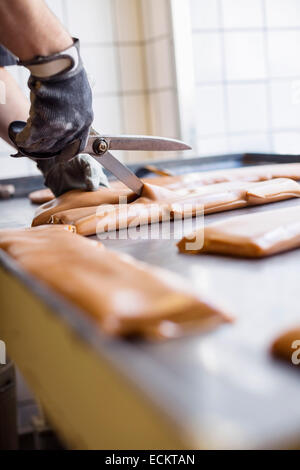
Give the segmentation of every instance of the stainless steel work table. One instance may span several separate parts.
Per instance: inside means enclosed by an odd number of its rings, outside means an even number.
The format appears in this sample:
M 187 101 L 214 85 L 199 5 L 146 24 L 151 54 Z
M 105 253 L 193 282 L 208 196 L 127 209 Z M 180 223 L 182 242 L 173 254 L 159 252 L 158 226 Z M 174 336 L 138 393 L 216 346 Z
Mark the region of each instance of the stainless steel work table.
M 106 240 L 105 244 L 110 248 L 131 254 L 138 259 L 178 272 L 196 288 L 210 295 L 236 318 L 234 324 L 222 326 L 210 333 L 159 343 L 140 341 L 129 341 L 107 338 L 95 326 L 93 321 L 22 273 L 5 254 L 1 254 L 2 263 L 0 282 L 1 297 L 0 338 L 6 340 L 8 350 L 34 391 L 40 398 L 54 426 L 70 447 L 85 448 L 240 448 L 296 447 L 300 445 L 299 369 L 271 358 L 269 348 L 273 339 L 286 328 L 300 324 L 300 249 L 262 260 L 248 260 L 209 255 L 193 256 L 178 254 L 174 240 Z M 24 196 L 0 202 L 0 228 L 29 225 L 35 209 Z M 232 216 L 300 204 L 298 199 L 206 216 L 206 224 Z M 228 161 L 224 159 L 207 166 L 228 166 Z M 231 166 L 238 166 L 240 160 L 233 157 Z

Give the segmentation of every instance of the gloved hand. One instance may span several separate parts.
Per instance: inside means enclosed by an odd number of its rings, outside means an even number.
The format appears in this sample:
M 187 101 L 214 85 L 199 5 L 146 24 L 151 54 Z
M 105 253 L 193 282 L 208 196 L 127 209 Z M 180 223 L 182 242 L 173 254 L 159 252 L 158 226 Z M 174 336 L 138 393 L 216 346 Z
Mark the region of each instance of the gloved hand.
M 62 52 L 48 57 L 37 57 L 31 61 L 18 62 L 32 71 L 28 83 L 31 92 L 30 96 L 31 102 L 30 115 L 25 128 L 11 138 L 16 146 L 22 151 L 29 155 L 41 157 L 47 157 L 55 155 L 64 149 L 67 145 L 76 141 L 76 145 L 72 146 L 72 155 L 75 155 L 83 150 L 85 146 L 93 118 L 91 89 L 79 53 L 79 40 L 74 40 L 74 45 Z
M 72 189 L 80 189 L 88 191 L 97 190 L 100 185 L 108 187 L 109 185 L 107 178 L 103 171 L 101 166 L 88 154 L 80 154 L 68 161 L 60 161 L 59 157 L 55 157 L 50 159 L 42 159 L 37 162 L 37 167 L 43 172 L 45 179 L 45 185 L 51 189 L 55 196 L 58 196 Z

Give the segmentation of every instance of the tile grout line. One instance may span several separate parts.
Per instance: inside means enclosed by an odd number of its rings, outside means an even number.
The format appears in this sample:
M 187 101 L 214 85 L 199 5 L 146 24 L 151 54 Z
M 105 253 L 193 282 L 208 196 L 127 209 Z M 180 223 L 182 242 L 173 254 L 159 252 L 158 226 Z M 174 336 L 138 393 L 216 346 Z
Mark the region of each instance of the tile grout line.
M 147 45 L 145 41 L 143 40 L 144 43 L 142 47 L 143 55 L 142 62 L 143 60 L 143 68 L 145 87 L 145 100 L 147 109 L 145 110 L 146 116 L 146 121 L 147 133 L 152 134 L 151 116 L 150 105 L 149 82 L 148 69 L 146 49 Z M 137 1 L 135 7 L 137 9 L 137 13 L 139 21 L 140 32 L 140 36 L 145 37 L 144 10 L 142 3 L 143 2 Z
M 273 152 L 274 150 L 274 142 L 272 130 L 273 129 L 272 114 L 272 97 L 271 90 L 270 65 L 268 37 L 267 24 L 267 16 L 265 0 L 261 0 L 261 4 L 263 16 L 263 22 L 264 26 L 263 30 L 264 40 L 264 52 L 266 71 L 267 76 L 266 83 L 266 96 L 268 127 L 268 138 L 270 147 L 270 151 Z
M 149 47 L 148 51 L 147 60 L 147 76 L 150 66 L 152 70 L 152 76 L 154 84 L 158 83 L 158 76 L 155 57 L 154 58 L 154 53 L 155 41 L 150 40 L 154 30 L 153 25 L 154 18 L 153 17 L 153 9 L 150 9 L 148 25 L 149 26 L 148 30 L 150 37 L 148 37 L 144 48 Z M 157 106 L 157 101 L 152 94 L 149 89 L 147 92 L 149 97 L 149 107 L 151 127 L 151 133 L 153 133 L 153 113 L 155 117 L 155 128 L 157 125 L 157 121 L 159 124 L 159 129 L 161 126 L 160 114 L 160 110 L 158 114 L 157 112 L 160 106 Z M 149 155 L 151 160 L 155 159 L 154 153 L 150 151 Z M 150 103 L 152 99 L 152 104 Z
M 226 55 L 225 40 L 224 33 L 221 32 L 219 38 L 221 51 L 222 65 L 221 63 L 222 71 L 222 79 L 221 83 L 223 90 L 223 104 L 224 108 L 223 112 L 224 120 L 224 126 L 227 149 L 228 152 L 230 150 L 229 131 L 229 118 L 230 114 L 229 111 L 228 88 L 226 82 Z M 222 3 L 221 0 L 219 0 L 217 5 L 218 9 L 218 19 L 220 26 L 224 23 Z
M 118 78 L 119 76 L 118 84 L 120 92 L 120 95 L 116 94 L 122 98 L 121 92 L 123 91 L 122 69 L 121 64 L 120 50 L 119 47 L 115 47 L 114 50 L 116 68 L 118 71 Z M 112 19 L 112 25 L 113 33 L 114 37 L 117 37 L 118 33 L 117 14 L 116 10 L 117 6 L 115 0 L 114 0 L 110 6 Z M 120 113 L 121 127 L 123 133 L 125 129 L 125 113 L 123 99 L 120 99 L 118 103 Z M 96 98 L 96 93 L 95 96 Z
M 172 60 L 171 58 L 172 66 L 171 64 L 172 72 L 172 81 L 174 85 L 173 90 L 174 88 L 174 94 L 173 98 L 176 109 L 176 121 L 175 125 L 176 129 L 176 135 L 179 136 L 180 134 L 180 117 L 179 100 L 178 102 L 179 96 L 177 83 L 176 68 L 176 53 L 175 48 L 174 31 L 172 27 L 172 19 L 171 21 L 172 16 L 171 5 L 170 0 L 168 0 L 167 6 L 168 10 L 169 19 L 169 23 L 168 27 L 170 32 L 169 45 L 170 49 L 172 52 Z M 180 153 L 178 153 L 177 158 L 180 159 Z

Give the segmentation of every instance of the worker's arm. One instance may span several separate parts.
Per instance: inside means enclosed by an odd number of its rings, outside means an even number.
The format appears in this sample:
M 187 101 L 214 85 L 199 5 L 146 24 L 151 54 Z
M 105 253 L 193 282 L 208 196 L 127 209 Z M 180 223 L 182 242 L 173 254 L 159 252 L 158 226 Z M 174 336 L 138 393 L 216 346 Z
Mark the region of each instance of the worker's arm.
M 0 77 L 2 98 L 0 101 L 0 137 L 4 139 L 7 143 L 12 144 L 8 136 L 8 127 L 11 122 L 16 120 L 27 121 L 29 114 L 30 104 L 12 76 L 4 67 L 0 67 Z
M 47 56 L 61 51 L 72 45 L 72 38 L 65 30 L 57 19 L 42 0 L 0 0 L 0 21 L 1 25 L 0 32 L 0 42 L 22 61 L 29 60 L 37 56 Z
M 14 137 L 15 144 L 27 154 L 38 154 L 42 156 L 56 155 L 71 143 L 76 142 L 74 146 L 74 155 L 84 148 L 93 118 L 91 89 L 81 60 L 78 40 L 73 41 L 58 20 L 47 7 L 43 0 L 0 0 L 0 41 L 14 54 L 20 58 L 19 64 L 28 68 L 31 73 L 28 83 L 31 93 L 31 102 L 30 115 L 25 128 Z
M 0 42 L 16 56 L 20 59 L 20 64 L 28 68 L 31 73 L 28 83 L 31 92 L 30 96 L 31 104 L 28 118 L 28 105 L 13 82 L 8 79 L 7 71 L 1 70 L 6 84 L 6 97 L 7 105 L 0 105 L 5 107 L 6 116 L 0 119 L 0 133 L 7 140 L 7 123 L 15 120 L 28 121 L 24 130 L 10 135 L 17 147 L 27 154 L 42 157 L 57 154 L 73 143 L 74 155 L 82 151 L 85 145 L 93 118 L 91 89 L 80 57 L 79 41 L 74 41 L 42 0 L 0 0 Z M 38 166 L 44 175 L 46 185 L 51 188 L 55 195 L 59 195 L 68 190 L 77 188 L 89 190 L 97 189 L 100 184 L 107 185 L 107 180 L 100 166 L 88 155 L 80 155 L 68 162 L 61 162 L 59 157 L 39 161 Z
M 85 154 L 81 154 L 66 163 L 59 163 L 55 159 L 39 161 L 38 167 L 44 175 L 46 185 L 52 190 L 55 195 L 59 195 L 69 190 L 75 189 L 92 190 L 98 189 L 99 185 L 108 186 L 108 181 L 99 164 L 91 157 Z M 11 121 L 17 120 L 26 121 L 29 113 L 30 104 L 16 82 L 11 74 L 4 67 L 0 67 L 0 81 L 4 86 L 5 90 L 4 103 L 0 101 L 0 137 L 4 139 L 7 143 L 11 144 L 8 134 L 8 127 Z

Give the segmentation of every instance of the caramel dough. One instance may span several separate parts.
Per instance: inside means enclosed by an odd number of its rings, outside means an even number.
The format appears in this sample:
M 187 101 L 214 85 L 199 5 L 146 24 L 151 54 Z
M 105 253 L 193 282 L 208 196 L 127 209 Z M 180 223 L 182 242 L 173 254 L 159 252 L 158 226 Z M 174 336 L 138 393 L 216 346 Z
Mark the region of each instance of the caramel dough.
M 79 307 L 85 312 L 95 318 L 102 330 L 112 335 L 136 335 L 167 338 L 179 336 L 189 331 L 211 327 L 231 320 L 229 316 L 215 305 L 198 293 L 194 293 L 182 278 L 170 272 L 137 261 L 129 256 L 106 250 L 101 243 L 80 236 L 71 232 L 72 228 L 63 226 L 49 226 L 27 230 L 0 231 L 0 247 L 13 256 L 22 268 Z
M 238 216 L 206 226 L 204 230 L 204 246 L 193 250 L 192 245 L 188 245 L 200 239 L 201 233 L 194 232 L 194 234 L 183 238 L 178 244 L 179 252 L 192 254 L 202 252 L 207 252 L 225 254 L 236 256 L 249 257 L 263 257 L 295 248 L 300 247 L 300 204 L 294 207 Z
M 119 189 L 115 190 L 110 188 L 102 187 L 97 190 L 98 191 L 88 192 L 80 190 L 72 190 L 44 204 L 38 208 L 32 223 L 32 226 L 42 225 L 49 222 L 50 219 L 53 214 L 67 210 L 77 208 L 96 206 L 103 204 L 117 204 L 119 201 L 119 197 L 122 196 L 130 202 L 138 197 L 133 192 L 128 189 Z
M 13 243 L 19 242 L 23 242 L 23 240 L 28 240 L 31 244 L 35 243 L 34 239 L 43 237 L 44 239 L 46 233 L 50 237 L 54 236 L 57 233 L 66 232 L 76 233 L 76 228 L 71 225 L 44 225 L 33 228 L 27 228 L 19 229 L 21 228 L 7 229 L 0 229 L 1 248 L 5 250 Z M 18 246 L 15 247 L 18 249 Z
M 300 359 L 300 326 L 298 326 L 289 330 L 280 335 L 273 343 L 271 347 L 271 354 L 278 358 L 283 359 L 289 361 L 292 365 L 292 357 L 294 352 L 296 357 L 295 359 L 298 360 Z M 298 354 L 297 349 L 299 352 Z
M 147 183 L 162 186 L 175 191 L 185 188 L 193 189 L 203 185 L 207 185 L 235 181 L 249 181 L 256 182 L 269 180 L 275 178 L 289 178 L 297 181 L 300 180 L 300 163 L 295 163 L 291 164 L 279 164 L 252 166 L 240 168 L 226 169 L 185 174 L 181 175 L 156 178 L 147 178 Z
M 52 222 L 56 219 L 51 217 L 55 214 L 60 213 L 74 209 L 94 207 L 96 212 L 97 207 L 103 205 L 119 205 L 119 202 L 126 204 L 135 200 L 139 197 L 128 189 L 115 189 L 102 187 L 98 190 L 93 192 L 88 192 L 77 190 L 70 191 L 51 201 L 41 206 L 37 211 L 32 223 L 32 226 L 36 226 Z M 156 201 L 174 198 L 174 193 L 164 188 L 145 184 L 139 201 Z M 86 213 L 90 213 L 89 208 Z
M 165 221 L 174 220 L 175 217 L 183 214 L 187 217 L 191 217 L 203 213 L 203 206 L 195 201 L 193 197 L 183 198 L 179 201 L 161 201 L 155 204 L 146 200 L 133 203 L 128 205 L 120 206 L 107 210 L 104 208 L 101 210 L 97 209 L 94 213 L 88 216 L 72 222 L 75 226 L 78 233 L 85 236 L 107 232 L 126 228 L 135 227 L 158 222 Z M 190 207 L 189 211 L 186 210 L 185 203 Z
M 43 204 L 52 200 L 53 198 L 54 200 L 54 196 L 51 190 L 47 188 L 48 189 L 44 189 L 31 192 L 28 197 L 33 204 Z
M 52 224 L 66 224 L 75 225 L 77 221 L 88 216 L 96 213 L 99 206 L 89 206 L 91 207 L 86 207 L 71 209 L 64 211 L 56 213 L 52 215 L 49 221 Z
M 47 222 L 54 223 L 67 223 L 75 225 L 78 233 L 86 236 L 116 230 L 123 228 L 137 226 L 182 217 L 186 218 L 195 216 L 204 212 L 205 214 L 234 209 L 256 204 L 264 204 L 293 197 L 300 197 L 300 185 L 291 179 L 277 179 L 259 183 L 243 182 L 222 183 L 200 187 L 196 190 L 182 190 L 180 194 L 161 188 L 145 184 L 143 195 L 131 204 L 111 206 L 107 209 L 103 206 L 85 208 L 77 212 L 66 210 L 53 215 Z
M 263 165 L 229 169 L 200 172 L 174 176 L 164 176 L 165 172 L 161 170 L 157 170 L 156 167 L 150 167 L 152 171 L 156 172 L 161 177 L 145 178 L 143 181 L 150 184 L 161 186 L 174 190 L 179 190 L 185 187 L 192 188 L 196 188 L 202 185 L 214 184 L 218 183 L 234 181 L 263 181 L 275 178 L 288 178 L 296 180 L 300 180 L 300 163 L 284 164 Z M 54 199 L 53 193 L 48 189 L 36 191 L 29 195 L 30 200 L 36 204 L 42 204 Z M 119 181 L 114 181 L 110 184 L 112 189 L 126 189 L 125 185 Z

